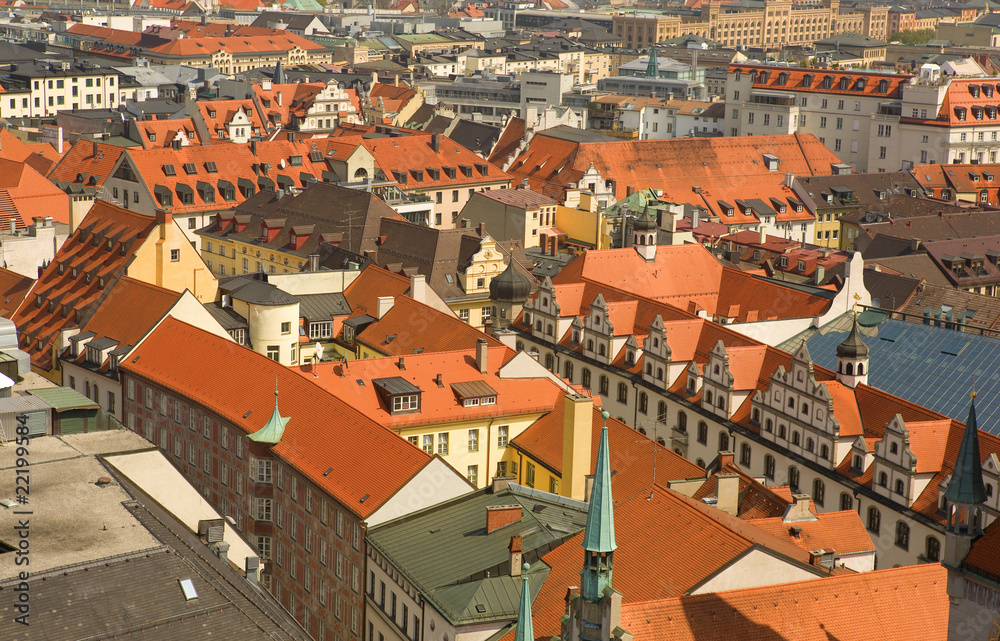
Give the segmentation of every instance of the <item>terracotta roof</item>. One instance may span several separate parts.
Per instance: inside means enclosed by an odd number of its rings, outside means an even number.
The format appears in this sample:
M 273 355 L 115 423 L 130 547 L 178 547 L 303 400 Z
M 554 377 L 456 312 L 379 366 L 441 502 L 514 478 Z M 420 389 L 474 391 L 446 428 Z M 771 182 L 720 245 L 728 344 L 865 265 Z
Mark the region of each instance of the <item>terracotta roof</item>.
M 526 130 L 526 124 L 524 119 L 516 116 L 509 119 L 503 129 L 489 157 L 490 162 L 502 167 L 510 157 L 515 153 L 525 134 Z
M 614 418 L 609 418 L 608 422 L 611 469 L 614 473 L 614 491 L 620 502 L 636 493 L 648 489 L 652 485 L 654 461 L 654 447 L 656 451 L 655 460 L 657 485 L 666 487 L 668 482 L 684 479 L 700 478 L 704 476 L 703 469 Z M 564 406 L 558 402 L 550 411 L 509 442 L 511 446 L 524 453 L 556 474 L 562 475 L 563 447 L 563 428 Z M 604 420 L 599 407 L 593 409 L 591 460 L 590 469 L 595 465 Z
M 747 520 L 781 516 L 791 501 L 783 496 L 773 488 L 765 486 L 745 472 L 738 465 L 728 462 L 720 468 L 712 472 L 701 487 L 692 495 L 693 499 L 700 501 L 706 498 L 716 497 L 717 481 L 716 477 L 720 474 L 737 474 L 739 478 L 739 500 L 737 508 L 737 517 Z
M 500 378 L 499 368 L 514 356 L 514 352 L 507 347 L 490 347 L 487 352 L 488 373 L 481 375 L 476 363 L 476 350 L 414 354 L 403 357 L 405 370 L 400 368 L 396 357 L 356 360 L 346 364 L 324 363 L 318 366 L 301 366 L 299 372 L 375 421 L 390 428 L 433 423 L 439 423 L 547 412 L 560 402 L 565 391 L 548 378 Z M 373 381 L 388 378 L 400 378 L 420 389 L 420 411 L 392 414 Z M 496 404 L 465 407 L 455 386 L 473 381 L 483 383 L 495 394 Z M 358 384 L 358 379 L 366 382 L 363 387 Z M 439 374 L 443 383 L 436 383 Z
M 148 49 L 149 54 L 182 58 L 193 57 L 210 57 L 214 52 L 225 51 L 234 54 L 258 54 L 289 51 L 296 48 L 312 52 L 324 50 L 324 47 L 305 38 L 288 32 L 284 32 L 280 35 L 224 37 L 220 38 L 189 38 L 180 39 Z
M 279 392 L 278 403 L 282 415 L 290 417 L 279 443 L 270 447 L 274 453 L 363 518 L 369 516 L 430 461 L 431 457 L 294 371 L 235 343 L 172 318 L 167 318 L 138 347 L 122 368 L 208 407 L 229 423 L 249 434 L 259 430 L 273 413 L 275 381 Z M 331 466 L 336 473 L 323 475 Z M 378 468 L 377 476 L 369 473 Z
M 124 148 L 106 143 L 92 141 L 81 138 L 65 153 L 61 159 L 51 170 L 48 175 L 49 180 L 59 183 L 63 183 L 79 188 L 96 188 L 103 184 L 109 176 Z
M 286 34 L 284 30 L 280 29 L 216 22 L 211 22 L 204 24 L 196 20 L 190 20 L 172 19 L 170 28 L 184 32 L 190 38 L 219 38 L 229 36 L 235 37 L 281 35 Z
M 382 138 L 366 138 L 361 142 L 372 154 L 387 178 L 396 175 L 400 187 L 405 190 L 460 187 L 485 183 L 509 183 L 511 176 L 445 136 L 424 134 Z M 438 136 L 439 151 L 435 152 L 432 147 L 434 136 Z
M 31 224 L 33 218 L 39 216 L 50 216 L 57 222 L 69 224 L 69 197 L 39 173 L 24 163 L 0 158 L 0 227 L 10 230 L 10 221 L 15 220 L 20 228 Z
M 995 519 L 984 531 L 983 535 L 973 542 L 972 548 L 962 564 L 963 567 L 996 582 L 1000 582 L 1000 519 Z
M 32 365 L 44 370 L 51 370 L 53 356 L 51 348 L 61 329 L 76 326 L 87 319 L 102 296 L 125 272 L 135 253 L 157 224 L 155 218 L 127 210 L 102 200 L 97 200 L 75 231 L 62 245 L 12 319 L 18 327 L 21 348 L 30 353 Z
M 30 278 L 4 268 L 0 268 L 0 317 L 10 318 L 14 312 L 24 299 L 35 281 Z
M 746 641 L 765 641 L 773 639 L 794 639 L 798 641 L 828 641 L 832 639 L 887 639 L 918 638 L 930 641 L 945 641 L 948 637 L 949 601 L 946 590 L 947 572 L 940 564 L 925 564 L 772 586 L 665 599 L 653 602 L 623 604 L 621 626 L 639 639 L 650 641 L 725 641 L 736 638 Z M 616 554 L 616 579 L 618 574 Z
M 31 146 L 22 141 L 4 127 L 0 131 L 0 158 L 25 163 L 43 175 L 47 174 L 55 162 L 46 156 L 50 154 L 40 154 Z
M 394 305 L 381 318 L 369 324 L 355 337 L 357 341 L 381 353 L 391 356 L 414 354 L 414 350 L 421 349 L 425 352 L 439 352 L 469 349 L 475 347 L 477 339 L 485 338 L 490 346 L 502 346 L 499 341 L 486 335 L 454 316 L 419 302 L 406 295 L 410 286 L 410 279 L 396 275 L 376 266 L 370 266 L 343 292 L 352 310 L 352 317 L 367 314 L 374 317 L 378 308 L 378 297 L 394 296 Z
M 212 139 L 225 140 L 229 139 L 228 125 L 240 110 L 246 115 L 250 123 L 249 127 L 254 130 L 256 136 L 267 132 L 269 128 L 262 115 L 257 108 L 257 104 L 251 99 L 231 99 L 226 100 L 197 101 L 196 105 Z
M 902 93 L 902 86 L 907 83 L 912 76 L 903 74 L 885 73 L 851 70 L 792 68 L 755 65 L 734 64 L 729 67 L 729 74 L 743 73 L 752 74 L 755 79 L 753 83 L 754 88 L 812 93 L 833 94 L 852 96 L 867 96 L 886 99 L 899 98 Z M 825 86 L 827 79 L 830 86 Z
M 866 552 L 874 552 L 876 548 L 857 512 L 851 510 L 819 513 L 816 521 L 798 521 L 791 523 L 784 523 L 781 517 L 747 520 L 750 524 L 774 535 L 782 538 L 806 551 L 825 549 L 834 549 L 838 555 Z M 798 535 L 792 534 L 790 530 L 792 526 L 800 528 Z
M 526 177 L 534 190 L 561 200 L 569 183 L 580 183 L 584 174 L 592 164 L 606 182 L 613 179 L 616 199 L 626 198 L 629 187 L 636 190 L 650 188 L 663 189 L 665 201 L 687 197 L 693 184 L 708 189 L 724 189 L 770 182 L 780 184 L 786 174 L 811 175 L 829 172 L 831 165 L 841 161 L 811 134 L 801 135 L 695 138 L 610 142 L 574 142 L 549 136 L 543 131 L 535 135 L 526 149 L 515 158 L 506 170 L 517 179 Z M 770 171 L 763 157 L 766 153 L 779 158 L 779 170 Z
M 416 96 L 416 91 L 410 88 L 404 83 L 399 86 L 386 83 L 376 83 L 371 86 L 369 94 L 370 103 L 374 106 L 383 105 L 386 110 L 392 112 L 398 112 Z
M 177 134 L 182 132 L 191 143 L 196 145 L 205 143 L 200 136 L 192 118 L 180 118 L 176 119 L 150 120 L 137 121 L 135 124 L 142 139 L 140 142 L 144 148 L 161 147 L 170 147 Z
M 556 200 L 533 191 L 529 189 L 519 189 L 512 189 L 494 190 L 486 191 L 482 190 L 476 193 L 483 197 L 497 202 L 502 204 L 529 209 L 545 206 L 553 206 L 559 204 Z

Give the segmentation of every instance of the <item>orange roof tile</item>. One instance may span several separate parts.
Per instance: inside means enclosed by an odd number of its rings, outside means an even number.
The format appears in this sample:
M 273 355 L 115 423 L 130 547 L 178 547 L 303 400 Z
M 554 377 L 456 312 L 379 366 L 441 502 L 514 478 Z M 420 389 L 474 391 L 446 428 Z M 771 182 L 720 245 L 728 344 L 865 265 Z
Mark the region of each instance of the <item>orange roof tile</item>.
M 0 317 L 9 318 L 25 298 L 35 281 L 30 278 L 4 268 L 0 267 Z
M 542 131 L 535 135 L 526 149 L 513 160 L 507 170 L 515 179 L 528 178 L 531 189 L 561 199 L 569 183 L 580 183 L 584 173 L 592 164 L 605 181 L 613 180 L 616 198 L 626 198 L 629 187 L 637 190 L 649 188 L 664 189 L 664 199 L 684 198 L 691 193 L 691 185 L 697 185 L 705 189 L 724 189 L 770 182 L 779 184 L 789 172 L 798 175 L 815 175 L 829 173 L 831 165 L 841 161 L 811 134 L 771 136 L 692 138 L 611 142 L 575 142 L 549 137 Z M 778 156 L 782 173 L 769 170 L 763 159 L 764 154 Z
M 443 135 L 438 136 L 439 151 L 435 152 L 432 146 L 433 137 L 425 134 L 382 138 L 363 139 L 362 144 L 372 153 L 378 165 L 388 178 L 396 175 L 402 189 L 448 188 L 486 183 L 509 183 L 512 177 L 469 150 Z
M 684 596 L 643 603 L 623 604 L 621 626 L 643 641 L 728 641 L 735 638 L 745 641 L 766 641 L 774 639 L 794 639 L 798 641 L 821 641 L 857 639 L 893 639 L 918 638 L 930 641 L 945 641 L 948 637 L 949 603 L 947 592 L 947 572 L 940 564 L 926 564 L 857 574 L 842 575 L 808 581 L 691 596 Z M 618 574 L 616 553 L 615 579 Z
M 178 119 L 146 120 L 135 123 L 141 137 L 141 141 L 144 148 L 163 147 L 170 147 L 177 134 L 181 133 L 193 144 L 203 144 L 192 118 L 180 118 Z
M 752 74 L 754 88 L 812 93 L 833 94 L 852 96 L 867 96 L 888 99 L 899 99 L 902 94 L 902 86 L 910 80 L 912 75 L 853 70 L 813 69 L 803 68 L 779 68 L 749 64 L 734 64 L 729 67 L 729 74 Z M 830 86 L 826 86 L 828 78 Z
M 148 53 L 160 56 L 182 58 L 211 56 L 214 52 L 225 51 L 234 54 L 251 54 L 289 51 L 296 48 L 311 52 L 322 51 L 324 47 L 296 34 L 284 32 L 280 35 L 256 36 L 236 36 L 216 38 L 188 38 L 180 39 L 148 49 Z
M 807 551 L 823 549 L 834 549 L 838 555 L 866 552 L 874 552 L 876 548 L 857 512 L 850 510 L 845 511 L 820 513 L 816 521 L 798 521 L 786 524 L 781 517 L 747 520 L 752 525 L 781 538 Z M 793 525 L 801 529 L 798 536 L 791 534 L 790 529 Z
M 55 162 L 47 156 L 51 154 L 40 154 L 35 149 L 18 138 L 5 128 L 0 128 L 0 158 L 25 163 L 43 175 L 47 174 Z
M 0 158 L 0 188 L 9 199 L 9 204 L 13 209 L 7 208 L 7 215 L 3 217 L 5 228 L 9 229 L 9 220 L 15 217 L 20 228 L 29 225 L 36 216 L 51 216 L 54 221 L 67 224 L 70 222 L 69 214 L 70 200 L 66 194 L 42 175 L 24 163 Z
M 52 181 L 73 184 L 79 187 L 99 187 L 109 176 L 124 148 L 106 143 L 87 140 L 81 138 L 68 150 L 48 174 L 48 179 Z
M 52 368 L 52 346 L 61 329 L 78 323 L 92 312 L 91 306 L 98 302 L 102 294 L 124 275 L 128 265 L 138 248 L 156 226 L 156 218 L 122 208 L 99 199 L 56 254 L 12 318 L 18 328 L 21 348 L 31 354 L 32 365 L 46 371 Z M 95 245 L 91 240 L 96 237 L 103 240 Z
M 971 571 L 1000 583 L 1000 519 L 995 519 L 985 530 L 982 536 L 973 543 L 972 548 L 962 565 Z
M 318 366 L 304 366 L 297 369 L 301 374 L 379 423 L 391 428 L 430 423 L 439 423 L 523 414 L 547 412 L 560 402 L 564 390 L 547 378 L 500 378 L 499 370 L 515 353 L 506 347 L 491 347 L 487 353 L 488 372 L 482 375 L 476 365 L 476 349 L 405 355 L 404 369 L 400 369 L 396 357 L 356 360 L 344 364 L 324 363 Z M 393 415 L 380 398 L 373 379 L 401 377 L 421 390 L 420 411 Z M 496 404 L 468 408 L 463 406 L 452 385 L 472 381 L 482 381 L 496 392 Z M 440 373 L 443 383 L 440 387 L 435 380 Z M 357 380 L 366 381 L 364 387 L 357 385 Z
M 349 404 L 323 390 L 309 379 L 247 348 L 172 318 L 167 318 L 143 342 L 122 367 L 126 372 L 144 378 L 206 406 L 231 424 L 249 434 L 261 429 L 273 411 L 275 382 L 279 391 L 278 402 L 282 415 L 290 417 L 281 440 L 271 451 L 336 498 L 362 518 L 369 516 L 431 460 L 430 456 L 370 419 Z M 337 472 L 327 475 L 323 472 L 332 467 Z
M 120 346 L 135 345 L 155 324 L 161 320 L 179 299 L 183 294 L 125 276 L 113 286 L 89 320 L 80 327 L 81 332 L 91 331 L 95 333 L 95 338 L 108 337 L 118 341 Z

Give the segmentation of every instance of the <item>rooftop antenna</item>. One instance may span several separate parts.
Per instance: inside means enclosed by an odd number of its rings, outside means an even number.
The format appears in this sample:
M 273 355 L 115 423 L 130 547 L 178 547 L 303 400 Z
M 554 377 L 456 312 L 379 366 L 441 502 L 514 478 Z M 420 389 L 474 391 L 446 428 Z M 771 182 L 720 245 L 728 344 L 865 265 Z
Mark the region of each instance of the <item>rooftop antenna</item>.
M 323 353 L 323 348 L 321 344 L 317 341 L 314 351 L 313 366 L 314 378 L 318 378 L 318 365 L 322 359 Z

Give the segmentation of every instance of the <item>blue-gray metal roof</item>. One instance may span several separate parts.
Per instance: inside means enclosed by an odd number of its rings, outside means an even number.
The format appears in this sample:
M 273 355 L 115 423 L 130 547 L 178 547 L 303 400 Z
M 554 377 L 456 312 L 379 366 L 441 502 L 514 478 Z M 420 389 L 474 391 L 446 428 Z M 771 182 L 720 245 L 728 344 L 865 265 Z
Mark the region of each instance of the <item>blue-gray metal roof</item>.
M 868 345 L 870 352 L 868 384 L 959 421 L 965 421 L 969 410 L 969 394 L 974 388 L 978 393 L 976 406 L 980 429 L 1000 436 L 1000 339 L 918 323 L 886 318 L 883 314 L 866 313 L 859 319 L 862 340 Z M 782 343 L 779 347 L 794 353 L 804 338 L 815 363 L 836 371 L 836 348 L 848 335 L 851 328 L 851 315 L 845 314 L 820 328 L 808 330 Z

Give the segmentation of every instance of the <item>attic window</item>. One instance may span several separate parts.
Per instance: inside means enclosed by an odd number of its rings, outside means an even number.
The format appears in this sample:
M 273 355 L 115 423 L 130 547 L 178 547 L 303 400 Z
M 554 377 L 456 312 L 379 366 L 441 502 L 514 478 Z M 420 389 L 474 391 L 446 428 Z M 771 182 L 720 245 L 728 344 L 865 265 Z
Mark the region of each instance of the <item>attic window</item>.
M 155 132 L 149 132 L 148 136 L 151 143 L 156 141 L 156 136 Z
M 311 162 L 323 162 L 323 156 L 321 152 L 314 150 L 309 153 L 309 158 Z
M 300 155 L 293 155 L 289 157 L 289 162 L 290 166 L 302 166 L 303 162 L 303 157 Z
M 184 163 L 183 167 L 187 175 L 194 175 L 197 173 L 196 164 L 188 162 L 190 163 Z
M 878 93 L 887 93 L 888 89 L 889 83 L 887 79 L 883 79 L 879 81 L 878 88 Z
M 162 169 L 166 176 L 176 176 L 176 170 L 173 164 L 165 164 Z
M 954 111 L 956 118 L 960 121 L 965 121 L 966 119 L 967 109 L 964 107 L 954 107 Z

